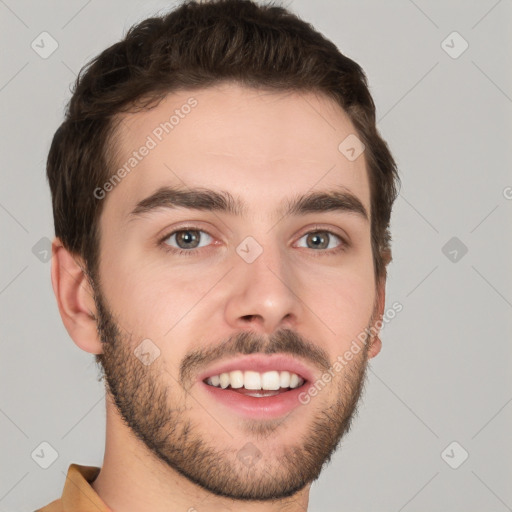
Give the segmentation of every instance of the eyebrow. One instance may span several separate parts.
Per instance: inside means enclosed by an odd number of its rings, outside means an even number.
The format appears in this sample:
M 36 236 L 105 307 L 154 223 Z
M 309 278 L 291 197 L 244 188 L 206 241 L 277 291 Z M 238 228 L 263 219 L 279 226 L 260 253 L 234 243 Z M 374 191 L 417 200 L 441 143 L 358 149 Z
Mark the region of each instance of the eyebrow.
M 227 191 L 202 188 L 161 187 L 155 192 L 138 203 L 128 216 L 132 218 L 137 218 L 160 208 L 173 209 L 180 207 L 195 210 L 221 212 L 238 216 L 242 216 L 248 212 L 244 203 L 239 197 L 235 197 Z M 284 199 L 274 213 L 275 218 L 279 219 L 287 215 L 304 215 L 309 213 L 334 211 L 343 213 L 354 214 L 369 222 L 369 215 L 365 207 L 357 196 L 343 187 L 339 190 L 317 191 L 308 193 L 304 195 L 298 195 L 290 199 Z

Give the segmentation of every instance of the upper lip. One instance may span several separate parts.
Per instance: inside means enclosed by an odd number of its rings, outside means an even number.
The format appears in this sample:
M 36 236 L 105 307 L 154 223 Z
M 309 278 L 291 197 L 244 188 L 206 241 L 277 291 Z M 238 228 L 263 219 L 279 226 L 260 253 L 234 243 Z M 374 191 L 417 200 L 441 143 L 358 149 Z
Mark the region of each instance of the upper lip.
M 202 381 L 209 377 L 223 373 L 228 373 L 235 370 L 248 371 L 254 371 L 262 373 L 269 371 L 288 371 L 296 374 L 301 377 L 306 381 L 312 382 L 314 379 L 314 373 L 309 367 L 299 360 L 290 356 L 282 354 L 263 355 L 259 354 L 245 356 L 231 359 L 220 362 L 211 366 L 199 375 L 199 380 Z

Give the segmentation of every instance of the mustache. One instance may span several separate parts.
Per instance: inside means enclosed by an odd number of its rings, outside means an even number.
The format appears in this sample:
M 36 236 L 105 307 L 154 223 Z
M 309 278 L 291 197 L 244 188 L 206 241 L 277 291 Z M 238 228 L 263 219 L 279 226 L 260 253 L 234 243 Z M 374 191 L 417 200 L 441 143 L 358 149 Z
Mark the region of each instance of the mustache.
M 226 340 L 212 348 L 206 348 L 191 352 L 184 358 L 180 366 L 180 381 L 183 386 L 202 368 L 222 359 L 239 355 L 258 354 L 272 355 L 278 353 L 301 357 L 326 372 L 330 367 L 330 362 L 327 352 L 295 332 L 289 329 L 280 329 L 268 337 L 249 331 L 234 334 Z

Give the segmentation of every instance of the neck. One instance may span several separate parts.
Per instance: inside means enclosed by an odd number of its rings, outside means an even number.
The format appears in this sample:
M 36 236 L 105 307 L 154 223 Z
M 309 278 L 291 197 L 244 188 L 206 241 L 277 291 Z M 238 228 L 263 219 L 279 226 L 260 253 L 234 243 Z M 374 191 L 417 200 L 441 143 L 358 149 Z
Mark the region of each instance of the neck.
M 269 502 L 235 500 L 213 494 L 193 483 L 156 457 L 132 432 L 122 420 L 107 393 L 107 421 L 105 453 L 103 464 L 99 475 L 91 485 L 98 495 L 113 512 L 139 512 L 143 510 L 150 512 L 168 512 L 172 511 L 195 512 L 217 512 L 242 509 L 246 512 L 306 512 L 309 498 L 309 485 L 291 497 Z

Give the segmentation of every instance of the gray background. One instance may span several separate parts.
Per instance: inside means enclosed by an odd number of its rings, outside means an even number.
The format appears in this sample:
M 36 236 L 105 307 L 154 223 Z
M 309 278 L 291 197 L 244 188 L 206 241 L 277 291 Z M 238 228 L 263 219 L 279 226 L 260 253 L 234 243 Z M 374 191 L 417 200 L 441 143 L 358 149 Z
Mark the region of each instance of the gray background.
M 366 390 L 354 427 L 311 491 L 310 511 L 512 511 L 512 389 L 511 382 L 512 282 L 510 269 L 512 196 L 511 153 L 512 118 L 511 33 L 512 5 L 510 0 L 454 1 L 449 2 L 296 0 L 285 4 L 315 26 L 365 69 L 378 109 L 379 127 L 399 163 L 403 185 L 392 216 L 394 260 L 389 268 L 387 306 L 398 300 L 404 308 L 383 330 L 383 352 L 372 363 Z M 0 70 L 1 138 L 0 223 L 2 238 L 0 250 L 1 379 L 0 426 L 1 432 L 0 511 L 30 511 L 60 496 L 69 462 L 101 466 L 104 445 L 104 392 L 91 356 L 73 345 L 61 323 L 50 283 L 50 263 L 44 259 L 47 240 L 53 237 L 50 196 L 43 172 L 52 135 L 61 121 L 71 82 L 84 63 L 121 37 L 130 25 L 156 11 L 176 4 L 169 1 L 52 1 L 0 0 L 2 65 Z M 59 43 L 56 51 L 44 60 L 30 45 L 45 30 Z M 30 456 L 45 441 L 57 451 L 59 457 L 45 470 Z M 456 30 L 470 46 L 462 55 L 463 39 L 447 36 Z

